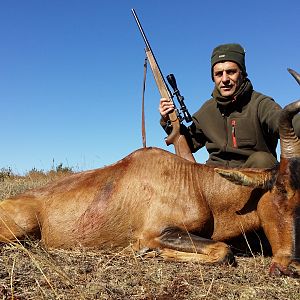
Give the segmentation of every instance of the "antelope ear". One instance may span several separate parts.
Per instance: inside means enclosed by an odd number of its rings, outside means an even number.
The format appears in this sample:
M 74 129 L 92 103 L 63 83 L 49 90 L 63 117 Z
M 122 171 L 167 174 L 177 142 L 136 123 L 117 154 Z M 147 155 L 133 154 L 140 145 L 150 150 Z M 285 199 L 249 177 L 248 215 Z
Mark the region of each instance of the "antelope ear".
M 221 176 L 226 179 L 238 185 L 248 186 L 258 188 L 269 189 L 270 187 L 270 183 L 272 186 L 273 181 L 272 179 L 274 178 L 272 170 L 246 169 L 227 169 L 215 168 L 214 170 Z

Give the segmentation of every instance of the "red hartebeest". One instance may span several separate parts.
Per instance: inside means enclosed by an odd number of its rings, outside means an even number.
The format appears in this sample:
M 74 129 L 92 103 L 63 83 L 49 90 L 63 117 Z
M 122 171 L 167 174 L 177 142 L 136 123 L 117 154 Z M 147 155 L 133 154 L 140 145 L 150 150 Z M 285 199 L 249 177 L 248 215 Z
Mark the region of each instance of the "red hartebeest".
M 44 246 L 55 248 L 128 246 L 130 243 L 135 250 L 156 249 L 162 258 L 185 261 L 193 260 L 210 263 L 225 262 L 234 263 L 234 258 L 230 248 L 224 241 L 262 227 L 272 247 L 273 257 L 270 273 L 292 275 L 300 273 L 300 142 L 293 130 L 291 123 L 292 118 L 300 109 L 300 101 L 288 106 L 282 111 L 280 121 L 281 153 L 280 165 L 272 169 L 260 170 L 256 169 L 220 169 L 188 161 L 166 151 L 155 148 L 145 148 L 136 151 L 115 164 L 99 169 L 73 174 L 39 189 L 32 190 L 0 202 L 0 241 L 8 242 L 32 233 L 39 233 Z

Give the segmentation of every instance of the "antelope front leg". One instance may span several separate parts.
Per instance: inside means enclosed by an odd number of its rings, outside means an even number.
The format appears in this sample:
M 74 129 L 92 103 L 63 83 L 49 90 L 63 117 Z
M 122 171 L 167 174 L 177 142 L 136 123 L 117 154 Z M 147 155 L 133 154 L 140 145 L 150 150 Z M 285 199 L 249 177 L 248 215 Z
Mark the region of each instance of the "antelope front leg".
M 271 245 L 273 257 L 269 273 L 276 276 L 283 275 L 294 277 L 299 277 L 300 271 L 299 257 L 296 235 L 299 229 L 296 225 L 297 223 L 289 213 L 285 211 L 281 212 L 274 206 L 277 204 L 270 201 L 262 201 L 258 208 L 259 215 L 263 229 Z
M 211 240 L 203 238 L 182 230 L 178 228 L 168 228 L 163 231 L 161 235 L 155 239 L 159 246 L 159 256 L 167 260 L 182 261 L 195 261 L 203 263 L 227 263 L 231 265 L 235 265 L 235 259 L 231 250 L 229 246 L 224 243 Z

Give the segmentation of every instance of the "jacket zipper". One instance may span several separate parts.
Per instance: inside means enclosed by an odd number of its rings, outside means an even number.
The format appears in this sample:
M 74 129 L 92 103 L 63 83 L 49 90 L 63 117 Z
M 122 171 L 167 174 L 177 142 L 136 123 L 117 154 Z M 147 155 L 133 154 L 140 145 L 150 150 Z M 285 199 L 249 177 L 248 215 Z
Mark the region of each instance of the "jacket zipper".
M 232 137 L 233 147 L 236 148 L 237 148 L 236 132 L 236 120 L 231 120 L 231 124 L 232 130 L 231 129 Z

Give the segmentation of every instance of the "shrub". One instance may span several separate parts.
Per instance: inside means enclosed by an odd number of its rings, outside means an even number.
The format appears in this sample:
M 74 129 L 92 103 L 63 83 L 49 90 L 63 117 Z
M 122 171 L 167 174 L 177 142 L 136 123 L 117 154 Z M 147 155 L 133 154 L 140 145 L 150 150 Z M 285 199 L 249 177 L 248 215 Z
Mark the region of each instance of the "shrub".
M 1 168 L 0 171 L 0 181 L 3 181 L 7 178 L 9 178 L 13 176 L 12 169 L 10 168 Z

